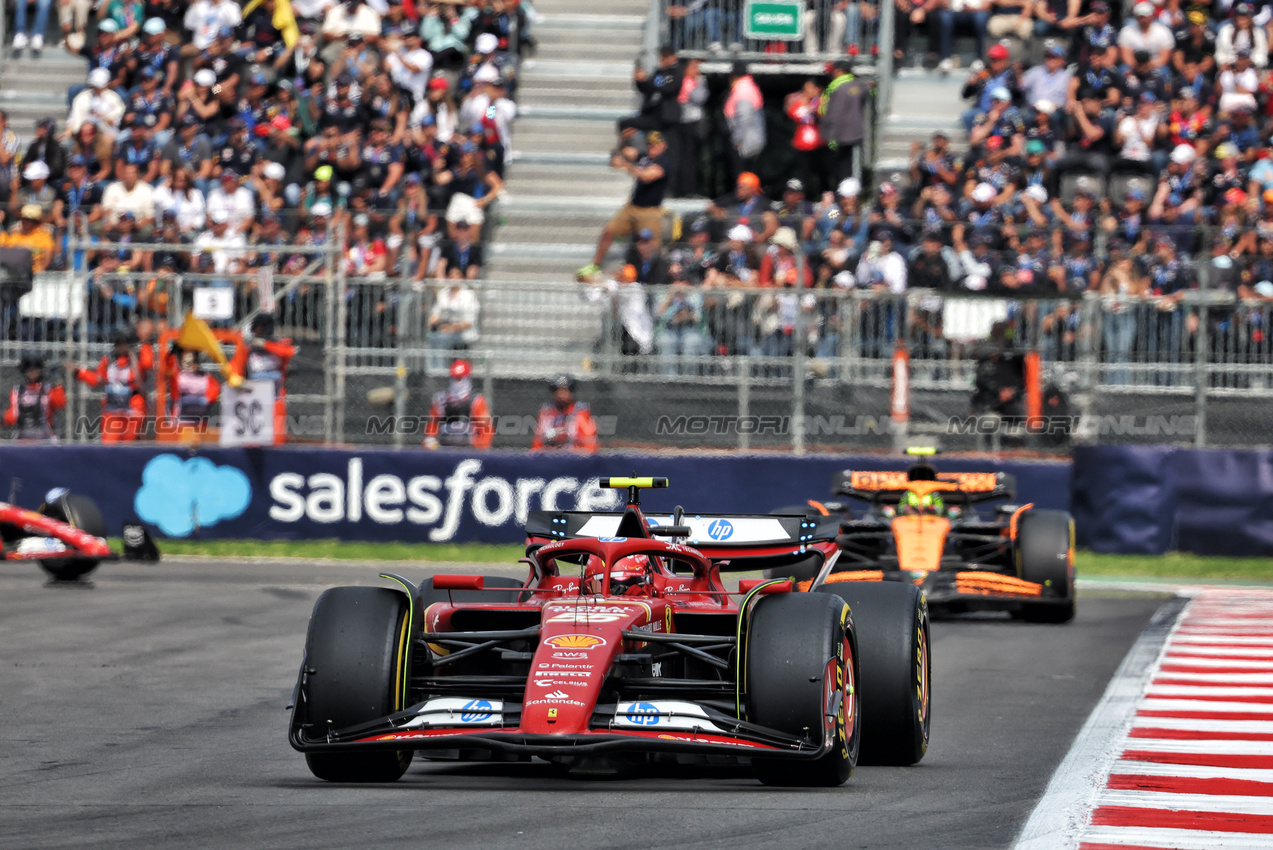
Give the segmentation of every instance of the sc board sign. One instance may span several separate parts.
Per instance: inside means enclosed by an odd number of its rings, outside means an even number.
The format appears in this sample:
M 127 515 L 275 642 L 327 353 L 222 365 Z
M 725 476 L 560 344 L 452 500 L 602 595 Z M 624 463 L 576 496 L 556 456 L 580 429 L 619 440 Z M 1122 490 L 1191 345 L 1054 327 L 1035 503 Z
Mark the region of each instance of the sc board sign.
M 805 4 L 799 0 L 747 0 L 744 19 L 744 37 L 749 38 L 771 40 L 793 41 L 802 38 L 802 15 Z
M 193 312 L 196 317 L 208 321 L 218 321 L 234 319 L 234 288 L 228 287 L 199 287 L 194 290 L 193 297 Z
M 220 446 L 228 447 L 259 446 L 274 444 L 274 386 L 272 381 L 248 381 L 236 388 L 227 386 L 224 390 L 221 406 Z

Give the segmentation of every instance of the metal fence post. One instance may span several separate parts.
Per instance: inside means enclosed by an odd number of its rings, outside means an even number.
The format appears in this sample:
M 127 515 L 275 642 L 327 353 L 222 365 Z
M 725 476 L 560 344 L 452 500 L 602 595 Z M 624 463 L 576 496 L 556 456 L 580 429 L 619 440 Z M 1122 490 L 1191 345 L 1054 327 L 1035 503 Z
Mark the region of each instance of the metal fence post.
M 1200 304 L 1198 328 L 1195 349 L 1195 427 L 1194 444 L 1198 447 L 1206 447 L 1206 421 L 1208 386 L 1210 378 L 1209 361 L 1209 342 L 1208 329 L 1209 313 L 1211 308 L 1209 304 Z
M 878 101 L 880 108 L 877 118 L 886 122 L 891 111 L 892 83 L 894 68 L 893 47 L 895 23 L 895 3 L 885 2 L 880 5 L 880 14 L 877 38 L 878 57 L 877 61 L 878 77 Z
M 750 357 L 744 354 L 737 357 L 736 362 L 738 366 L 738 383 L 737 392 L 739 425 L 736 429 L 738 436 L 738 449 L 745 451 L 750 448 L 750 434 L 748 428 L 742 426 L 750 414 L 750 376 L 751 370 Z
M 806 353 L 808 330 L 808 324 L 804 310 L 804 289 L 806 265 L 804 252 L 800 251 L 797 255 L 796 311 L 793 332 L 794 339 L 793 358 L 793 400 L 791 423 L 791 440 L 793 453 L 800 455 L 805 453 L 804 425 L 805 415 L 805 383 L 807 360 Z
M 414 309 L 415 293 L 408 287 L 404 290 L 399 281 L 397 286 L 399 293 L 396 344 L 394 414 L 396 420 L 393 431 L 395 448 L 401 449 L 404 445 L 404 427 L 406 414 L 408 369 L 407 364 L 407 349 L 408 341 L 402 325 L 402 317 L 408 315 Z
M 329 228 L 325 245 L 323 274 L 325 282 L 324 316 L 324 344 L 327 354 L 323 362 L 325 398 L 324 405 L 324 443 L 329 446 L 336 441 L 336 384 L 333 357 L 336 353 L 335 346 L 334 329 L 336 325 L 336 304 L 335 249 L 333 243 L 333 233 Z
M 343 255 L 343 248 L 345 244 L 344 221 L 337 225 L 335 234 L 336 248 L 338 252 L 335 272 L 336 282 L 335 326 L 334 330 L 336 362 L 335 395 L 339 401 L 335 413 L 335 435 L 338 442 L 345 443 L 345 401 L 347 378 L 347 365 L 348 280 Z

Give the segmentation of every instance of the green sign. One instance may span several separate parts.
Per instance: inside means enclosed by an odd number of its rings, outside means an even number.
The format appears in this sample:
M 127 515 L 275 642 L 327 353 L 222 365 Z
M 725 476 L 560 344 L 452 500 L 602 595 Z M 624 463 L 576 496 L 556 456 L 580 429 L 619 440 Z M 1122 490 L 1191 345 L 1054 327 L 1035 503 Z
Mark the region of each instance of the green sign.
M 746 38 L 789 41 L 802 39 L 802 15 L 805 4 L 800 0 L 749 0 L 746 4 L 744 34 Z

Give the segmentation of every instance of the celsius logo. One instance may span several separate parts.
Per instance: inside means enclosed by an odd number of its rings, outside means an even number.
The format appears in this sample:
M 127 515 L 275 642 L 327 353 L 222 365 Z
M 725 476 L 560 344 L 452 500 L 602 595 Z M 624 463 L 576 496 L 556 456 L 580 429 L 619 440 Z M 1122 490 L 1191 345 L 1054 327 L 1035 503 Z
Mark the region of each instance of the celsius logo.
M 463 706 L 460 720 L 464 723 L 473 723 L 482 722 L 490 719 L 493 706 L 488 700 L 482 699 L 476 699 L 470 701 Z
M 711 539 L 719 541 L 728 539 L 733 535 L 734 529 L 732 523 L 726 520 L 719 519 L 712 521 L 708 528 L 708 534 Z
M 555 648 L 589 649 L 606 644 L 606 639 L 592 635 L 568 634 L 549 638 L 544 641 L 546 644 Z
M 640 702 L 632 705 L 626 716 L 629 722 L 639 725 L 648 726 L 658 725 L 659 721 L 659 709 L 653 704 L 646 702 Z

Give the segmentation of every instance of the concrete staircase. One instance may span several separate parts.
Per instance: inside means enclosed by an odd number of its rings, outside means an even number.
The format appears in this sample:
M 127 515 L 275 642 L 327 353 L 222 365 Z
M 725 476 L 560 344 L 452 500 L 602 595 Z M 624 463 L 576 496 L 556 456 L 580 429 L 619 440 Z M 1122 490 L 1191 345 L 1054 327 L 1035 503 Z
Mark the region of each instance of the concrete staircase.
M 958 70 L 946 75 L 920 69 L 903 68 L 893 82 L 892 109 L 884 118 L 880 131 L 875 176 L 877 181 L 892 179 L 894 174 L 909 174 L 910 148 L 913 142 L 927 143 L 934 132 L 940 130 L 949 133 L 952 151 L 963 152 L 967 147 L 959 116 L 968 105 L 958 96 L 969 72 Z
M 5 44 L 6 55 L 0 67 L 0 108 L 7 112 L 9 125 L 20 135 L 24 149 L 33 136 L 34 123 L 41 118 L 52 117 L 57 120 L 59 132 L 64 128 L 69 109 L 66 94 L 71 85 L 82 85 L 86 82 L 87 60 L 55 46 L 46 46 L 40 59 L 31 59 L 28 51 L 25 58 L 16 61 L 7 54 L 9 46 Z
M 538 53 L 523 65 L 518 95 L 519 117 L 513 129 L 514 157 L 509 167 L 506 198 L 499 203 L 499 224 L 488 252 L 486 278 L 507 283 L 500 294 L 487 293 L 484 306 L 480 347 L 495 352 L 495 368 L 505 374 L 545 374 L 557 371 L 578 371 L 591 354 L 601 325 L 602 306 L 587 304 L 571 284 L 575 270 L 589 262 L 602 227 L 631 191 L 631 178 L 607 165 L 616 141 L 615 120 L 634 112 L 638 102 L 631 80 L 633 65 L 640 52 L 648 0 L 609 0 L 604 5 L 586 0 L 539 0 L 535 8 L 547 18 L 533 27 Z

